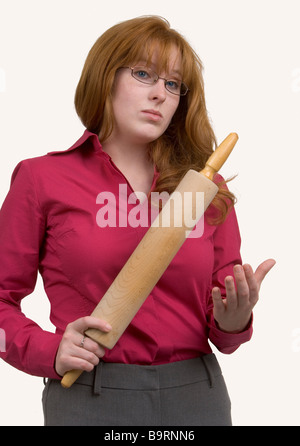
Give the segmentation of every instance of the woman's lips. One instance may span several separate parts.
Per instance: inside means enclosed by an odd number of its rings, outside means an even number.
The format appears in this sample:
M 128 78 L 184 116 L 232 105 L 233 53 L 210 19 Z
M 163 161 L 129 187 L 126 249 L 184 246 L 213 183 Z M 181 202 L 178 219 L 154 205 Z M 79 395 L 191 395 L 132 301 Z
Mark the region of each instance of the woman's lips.
M 162 115 L 159 111 L 154 110 L 150 109 L 152 110 L 143 110 L 142 113 L 146 115 L 147 115 L 148 118 L 154 121 L 158 121 L 162 119 L 163 116 Z

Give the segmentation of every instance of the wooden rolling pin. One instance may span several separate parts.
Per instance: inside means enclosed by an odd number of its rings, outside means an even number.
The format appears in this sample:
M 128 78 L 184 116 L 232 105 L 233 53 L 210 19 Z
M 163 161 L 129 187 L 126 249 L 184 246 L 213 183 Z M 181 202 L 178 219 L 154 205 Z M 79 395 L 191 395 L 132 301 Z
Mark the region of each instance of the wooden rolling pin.
M 85 335 L 96 341 L 105 348 L 112 349 L 150 293 L 184 242 L 187 236 L 199 220 L 217 193 L 219 187 L 212 181 L 215 173 L 221 168 L 238 140 L 238 134 L 231 133 L 211 155 L 202 171 L 189 170 L 183 178 L 141 241 L 96 307 L 91 315 L 109 322 L 113 329 L 107 333 L 91 328 L 86 331 Z M 61 382 L 62 386 L 66 388 L 70 387 L 81 374 L 82 370 L 71 370 L 65 374 Z M 187 218 L 184 209 L 184 200 L 187 192 L 192 193 L 193 197 L 192 203 L 193 208 L 189 215 L 193 218 Z M 197 207 L 196 192 L 203 192 L 202 205 Z M 176 207 L 174 197 L 178 192 L 182 198 L 182 205 Z M 169 225 L 163 225 L 162 221 L 169 221 Z

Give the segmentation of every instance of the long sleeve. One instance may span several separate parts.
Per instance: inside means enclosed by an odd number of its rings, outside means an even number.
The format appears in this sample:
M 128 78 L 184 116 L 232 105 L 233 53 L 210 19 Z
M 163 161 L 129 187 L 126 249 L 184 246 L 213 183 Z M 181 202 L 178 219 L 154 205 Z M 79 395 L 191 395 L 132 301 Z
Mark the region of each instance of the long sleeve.
M 209 338 L 214 345 L 223 353 L 229 354 L 234 352 L 241 344 L 250 340 L 252 335 L 252 317 L 250 323 L 243 332 L 235 334 L 225 333 L 218 328 L 213 315 L 213 304 L 211 295 L 211 291 L 213 287 L 219 287 L 223 298 L 227 297 L 224 283 L 225 277 L 233 274 L 233 266 L 236 264 L 241 264 L 242 260 L 240 254 L 241 240 L 235 211 L 233 208 L 227 217 L 224 223 L 218 226 L 214 234 L 214 269 L 212 279 L 212 286 L 209 295 L 208 316 L 209 334 Z
M 26 296 L 32 293 L 35 287 L 39 264 L 39 252 L 42 247 L 46 224 L 46 220 L 41 210 L 37 195 L 37 191 L 30 168 L 30 161 L 26 160 L 18 164 L 13 173 L 10 189 L 1 209 L 0 217 L 0 326 L 5 334 L 5 352 L 1 352 L 1 356 L 6 362 L 23 371 L 33 375 L 57 378 L 54 368 L 55 355 L 61 338 L 59 335 L 42 330 L 36 323 L 26 317 L 21 310 L 21 300 Z

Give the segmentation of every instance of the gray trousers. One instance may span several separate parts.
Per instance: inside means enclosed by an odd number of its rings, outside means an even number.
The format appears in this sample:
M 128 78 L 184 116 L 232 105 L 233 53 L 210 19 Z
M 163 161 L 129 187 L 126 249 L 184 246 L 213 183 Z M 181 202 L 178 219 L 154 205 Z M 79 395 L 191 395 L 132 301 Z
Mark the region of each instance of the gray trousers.
M 89 373 L 84 372 L 72 387 L 64 390 L 59 381 L 50 379 L 45 386 L 42 397 L 44 414 L 45 426 L 231 426 L 231 405 L 227 390 L 220 367 L 214 354 L 210 354 L 194 359 L 156 366 L 146 366 L 108 363 L 100 362 L 93 372 Z

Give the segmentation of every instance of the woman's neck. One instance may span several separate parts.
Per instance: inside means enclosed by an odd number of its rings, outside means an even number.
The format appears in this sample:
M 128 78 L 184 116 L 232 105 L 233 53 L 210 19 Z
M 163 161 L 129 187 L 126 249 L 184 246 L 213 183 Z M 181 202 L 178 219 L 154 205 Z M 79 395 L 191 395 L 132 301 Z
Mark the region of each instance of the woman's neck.
M 107 139 L 102 145 L 103 151 L 107 153 L 111 158 L 113 162 L 126 178 L 132 187 L 134 191 L 145 192 L 143 193 L 148 194 L 152 184 L 154 171 L 154 166 L 149 157 L 147 146 L 137 145 L 127 143 L 120 143 L 111 139 Z
M 136 145 L 128 143 L 120 143 L 113 140 L 106 140 L 102 145 L 103 151 L 107 153 L 112 159 L 114 163 L 118 164 L 118 162 L 132 164 L 132 163 L 137 166 L 148 165 L 149 161 L 148 150 L 147 146 Z

